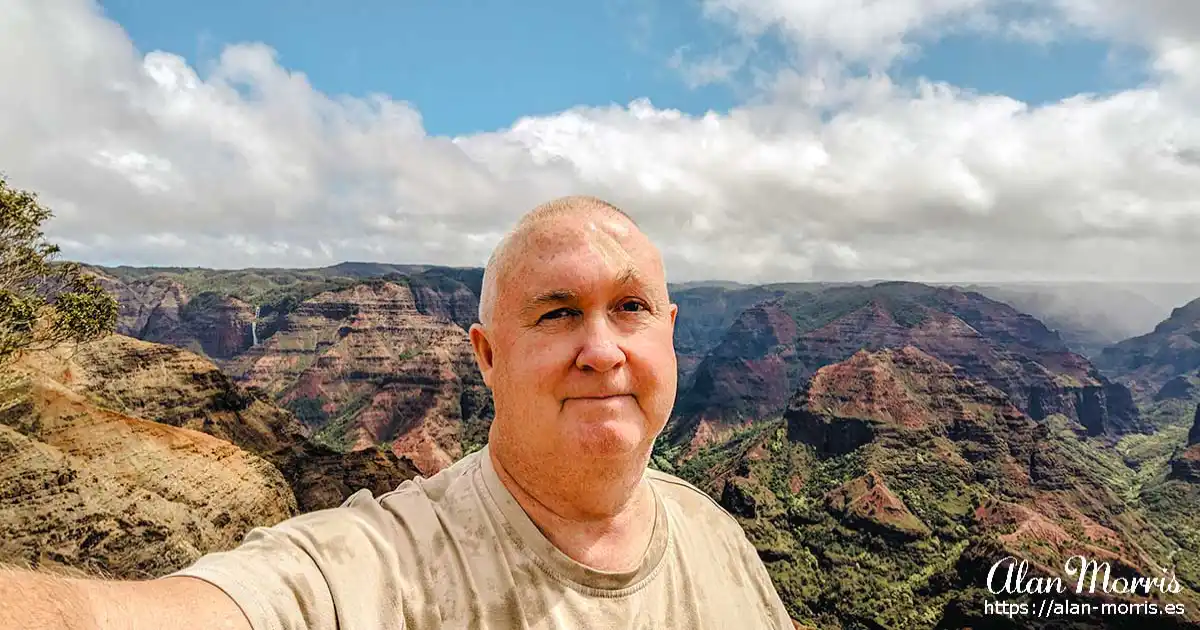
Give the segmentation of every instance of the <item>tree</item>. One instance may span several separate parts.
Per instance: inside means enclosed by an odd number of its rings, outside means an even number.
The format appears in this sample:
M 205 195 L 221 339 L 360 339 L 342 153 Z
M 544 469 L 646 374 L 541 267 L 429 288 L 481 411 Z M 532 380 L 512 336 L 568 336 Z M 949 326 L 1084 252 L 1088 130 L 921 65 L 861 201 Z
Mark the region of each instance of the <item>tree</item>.
M 27 351 L 49 349 L 69 341 L 84 342 L 100 338 L 114 331 L 118 310 L 117 300 L 102 288 L 94 277 L 87 275 L 77 263 L 54 261 L 61 248 L 45 241 L 41 226 L 53 213 L 40 205 L 35 194 L 10 187 L 4 177 L 0 175 L 0 365 L 7 364 Z

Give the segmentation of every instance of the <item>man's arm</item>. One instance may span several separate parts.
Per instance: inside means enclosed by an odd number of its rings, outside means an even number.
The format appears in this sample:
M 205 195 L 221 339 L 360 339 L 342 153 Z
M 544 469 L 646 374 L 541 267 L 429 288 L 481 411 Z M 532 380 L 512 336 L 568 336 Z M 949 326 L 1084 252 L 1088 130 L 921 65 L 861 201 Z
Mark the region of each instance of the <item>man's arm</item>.
M 0 630 L 147 630 L 171 627 L 223 630 L 252 630 L 251 625 L 234 601 L 221 590 L 203 580 L 180 576 L 151 581 L 112 581 L 68 578 L 25 570 L 0 568 Z
M 26 571 L 0 565 L 0 630 L 144 630 L 166 628 L 237 630 L 333 630 L 350 625 L 367 628 L 390 627 L 405 614 L 400 596 L 410 573 L 402 570 L 399 549 L 409 549 L 407 539 L 398 540 L 397 514 L 379 504 L 368 489 L 356 492 L 339 507 L 300 514 L 270 527 L 256 526 L 232 549 L 209 552 L 187 567 L 150 581 L 115 581 Z

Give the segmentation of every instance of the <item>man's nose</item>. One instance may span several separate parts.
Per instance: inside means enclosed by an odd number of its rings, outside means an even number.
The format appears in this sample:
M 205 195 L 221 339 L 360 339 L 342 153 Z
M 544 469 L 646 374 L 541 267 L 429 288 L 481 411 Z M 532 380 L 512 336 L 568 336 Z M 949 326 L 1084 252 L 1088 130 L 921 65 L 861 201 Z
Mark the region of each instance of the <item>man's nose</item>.
M 609 371 L 623 364 L 626 358 L 620 344 L 620 336 L 605 316 L 588 317 L 585 324 L 585 336 L 584 341 L 576 360 L 576 366 L 581 369 L 589 369 L 601 372 Z

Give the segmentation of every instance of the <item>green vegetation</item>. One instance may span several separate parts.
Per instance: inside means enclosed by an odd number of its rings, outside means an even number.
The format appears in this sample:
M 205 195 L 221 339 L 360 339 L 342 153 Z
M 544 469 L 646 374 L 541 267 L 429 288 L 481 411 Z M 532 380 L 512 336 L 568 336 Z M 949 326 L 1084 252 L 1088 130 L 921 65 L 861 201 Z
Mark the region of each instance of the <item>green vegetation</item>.
M 118 302 L 76 263 L 54 261 L 61 248 L 45 241 L 41 226 L 53 213 L 39 203 L 34 193 L 9 187 L 5 179 L 0 176 L 0 364 L 12 361 L 26 351 L 49 349 L 67 342 L 84 342 L 101 338 L 114 330 L 118 313 Z
M 1131 477 L 1127 485 L 1127 496 L 1138 497 L 1143 488 L 1165 479 L 1170 466 L 1170 460 L 1181 451 L 1186 441 L 1187 427 L 1181 426 L 1167 426 L 1150 435 L 1136 434 L 1123 437 L 1114 447 L 1130 470 Z
M 1124 533 L 1127 540 L 1174 567 L 1182 580 L 1194 587 L 1200 578 L 1200 487 L 1176 481 L 1165 482 L 1166 460 L 1182 443 L 1183 420 L 1164 420 L 1165 434 L 1127 437 L 1114 447 L 1098 438 L 1081 436 L 1078 424 L 1058 415 L 1046 418 L 1047 435 L 1033 436 L 1039 459 L 1044 461 L 1055 489 L 1039 491 L 1019 481 L 1020 470 L 1029 468 L 1030 460 L 1010 454 L 1009 434 L 995 426 L 954 441 L 925 429 L 882 428 L 871 443 L 844 455 L 822 459 L 808 446 L 787 441 L 785 420 L 775 417 L 747 427 L 681 461 L 681 447 L 658 444 L 651 460 L 655 467 L 681 476 L 720 500 L 744 526 L 794 619 L 819 627 L 929 628 L 935 626 L 949 604 L 973 606 L 977 576 L 961 563 L 990 562 L 1015 548 L 1052 563 L 1061 563 L 1060 550 L 1038 537 L 1011 542 L 1000 548 L 997 536 L 1015 531 L 1015 526 L 979 526 L 975 511 L 998 500 L 1035 507 L 1044 498 L 1082 512 L 1100 526 Z M 845 507 L 856 500 L 886 501 L 887 493 L 863 481 L 876 473 L 902 505 L 901 511 L 864 511 Z M 1078 521 L 1048 512 L 1049 518 L 1079 542 L 1117 551 L 1105 538 L 1093 538 Z
M 304 424 L 309 427 L 324 427 L 329 418 L 328 414 L 324 411 L 322 400 L 315 398 L 302 397 L 293 399 L 285 403 L 284 407 L 290 411 Z
M 1188 400 L 1170 399 L 1150 403 L 1141 406 L 1143 419 L 1156 431 L 1166 429 L 1183 428 L 1185 434 L 1190 427 L 1194 418 L 1195 411 L 1200 402 L 1200 394 Z
M 797 324 L 798 331 L 805 332 L 817 329 L 863 307 L 869 303 L 871 298 L 867 293 L 856 287 L 844 289 L 832 289 L 821 293 L 789 295 L 783 298 L 781 305 Z
M 1143 491 L 1141 502 L 1149 519 L 1163 531 L 1177 546 L 1168 553 L 1168 565 L 1172 566 L 1180 581 L 1195 590 L 1200 590 L 1200 509 L 1200 485 L 1177 480 L 1161 480 L 1149 484 Z
M 1042 423 L 1050 429 L 1050 439 L 1046 443 L 1052 447 L 1052 453 L 1060 458 L 1070 474 L 1094 485 L 1096 490 L 1107 493 L 1106 502 L 1129 501 L 1136 501 L 1138 494 L 1137 474 L 1122 458 L 1119 451 L 1108 447 L 1102 439 L 1080 436 L 1078 424 L 1061 415 L 1055 414 L 1044 419 Z
M 1163 545 L 1180 580 L 1195 590 L 1200 588 L 1200 485 L 1167 478 L 1171 460 L 1182 452 L 1186 442 L 1187 433 L 1193 422 L 1197 402 L 1193 400 L 1166 400 L 1149 404 L 1142 415 L 1157 430 L 1152 435 L 1127 435 L 1114 447 L 1132 469 L 1131 492 L 1135 492 L 1139 511 L 1172 541 Z
M 193 296 L 180 310 L 180 317 L 186 321 L 196 319 L 213 310 L 220 307 L 223 301 L 223 297 L 219 294 L 213 291 L 204 291 Z
M 327 420 L 312 437 L 313 442 L 325 445 L 339 452 L 347 452 L 355 438 L 350 435 L 354 420 L 360 412 L 366 408 L 371 402 L 376 388 L 365 388 L 362 392 L 355 396 L 338 410 L 335 415 Z
M 957 310 L 943 298 L 943 290 L 916 283 L 898 282 L 887 282 L 871 286 L 855 286 L 833 287 L 818 292 L 789 294 L 782 299 L 781 306 L 791 315 L 801 332 L 811 331 L 825 326 L 842 317 L 865 307 L 873 302 L 877 304 L 903 327 L 915 327 L 925 322 L 933 310 L 952 312 Z
M 937 592 L 936 577 L 951 569 L 967 543 L 964 509 L 975 497 L 943 459 L 928 457 L 921 466 L 913 467 L 912 452 L 889 452 L 868 447 L 837 457 L 821 460 L 807 446 L 787 441 L 785 423 L 779 418 L 737 431 L 729 440 L 702 449 L 687 461 L 674 467 L 680 475 L 715 496 L 722 496 L 713 479 L 731 479 L 743 505 L 752 506 L 755 516 L 737 515 L 756 546 L 794 618 L 820 627 L 869 624 L 898 628 L 929 627 L 935 623 L 949 593 Z M 939 523 L 932 536 L 916 538 L 897 534 L 898 530 L 850 524 L 827 507 L 829 492 L 879 467 L 896 470 L 911 469 L 911 475 L 887 481 L 898 495 L 943 498 L 907 506 L 923 524 Z M 672 450 L 662 447 L 656 455 L 660 467 L 671 462 Z

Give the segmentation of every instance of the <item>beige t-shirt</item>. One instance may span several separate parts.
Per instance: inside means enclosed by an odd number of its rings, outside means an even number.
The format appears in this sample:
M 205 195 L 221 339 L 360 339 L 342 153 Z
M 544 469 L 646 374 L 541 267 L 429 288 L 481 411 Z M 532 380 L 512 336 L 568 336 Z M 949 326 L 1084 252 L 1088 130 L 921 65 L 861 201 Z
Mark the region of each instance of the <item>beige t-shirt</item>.
M 252 529 L 236 549 L 208 554 L 174 575 L 200 577 L 227 592 L 245 612 L 255 630 L 431 630 L 443 628 L 581 628 L 792 629 L 791 621 L 759 558 L 737 522 L 707 495 L 678 478 L 650 469 L 646 472 L 658 506 L 652 540 L 641 566 L 629 572 L 601 572 L 574 561 L 550 544 L 499 480 L 485 447 L 427 479 L 417 477 L 376 498 L 363 488 L 338 507 L 301 514 L 276 525 Z

